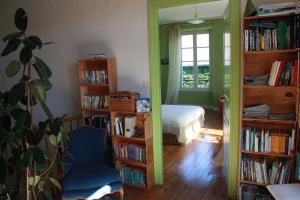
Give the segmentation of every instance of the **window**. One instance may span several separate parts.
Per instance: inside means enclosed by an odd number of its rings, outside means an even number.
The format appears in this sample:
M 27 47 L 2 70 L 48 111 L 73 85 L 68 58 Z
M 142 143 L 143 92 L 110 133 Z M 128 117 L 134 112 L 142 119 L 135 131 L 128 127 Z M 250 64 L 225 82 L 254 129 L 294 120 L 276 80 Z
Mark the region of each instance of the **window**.
M 210 34 L 207 30 L 207 32 L 197 32 L 182 34 L 181 39 L 181 62 L 182 66 L 181 75 L 181 89 L 186 90 L 210 90 L 210 63 L 211 65 L 210 58 Z

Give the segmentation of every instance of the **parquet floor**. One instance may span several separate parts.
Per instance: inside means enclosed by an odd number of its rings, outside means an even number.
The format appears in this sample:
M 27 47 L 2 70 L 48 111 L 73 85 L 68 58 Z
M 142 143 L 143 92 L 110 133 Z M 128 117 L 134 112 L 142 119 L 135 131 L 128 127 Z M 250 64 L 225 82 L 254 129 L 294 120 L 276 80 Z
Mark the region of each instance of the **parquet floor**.
M 227 199 L 226 183 L 222 175 L 222 137 L 223 133 L 222 128 L 222 123 L 217 112 L 207 110 L 205 115 L 206 119 L 205 126 L 201 131 L 201 136 L 196 140 L 184 146 L 172 145 L 164 145 L 164 163 L 165 181 L 162 186 L 156 186 L 147 191 L 129 187 L 125 188 L 125 200 L 216 200 Z

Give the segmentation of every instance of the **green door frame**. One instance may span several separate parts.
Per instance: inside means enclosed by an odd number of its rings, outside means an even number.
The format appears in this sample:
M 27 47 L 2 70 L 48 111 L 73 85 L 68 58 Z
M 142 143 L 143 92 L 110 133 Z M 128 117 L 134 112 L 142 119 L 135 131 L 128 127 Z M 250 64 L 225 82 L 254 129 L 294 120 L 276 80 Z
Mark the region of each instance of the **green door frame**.
M 159 27 L 158 10 L 164 8 L 204 2 L 210 2 L 215 0 L 149 0 L 148 8 L 149 32 L 149 45 L 150 67 L 151 94 L 152 102 L 152 108 L 153 140 L 154 171 L 155 184 L 162 185 L 164 181 L 163 160 L 162 130 L 161 111 L 161 86 L 159 40 Z M 228 192 L 229 198 L 236 199 L 237 195 L 238 160 L 239 138 L 239 115 L 240 109 L 239 105 L 240 89 L 240 0 L 230 0 L 230 26 L 231 38 L 235 38 L 231 40 L 231 92 L 230 107 L 231 111 L 230 122 L 230 128 L 231 132 L 230 134 L 229 155 Z

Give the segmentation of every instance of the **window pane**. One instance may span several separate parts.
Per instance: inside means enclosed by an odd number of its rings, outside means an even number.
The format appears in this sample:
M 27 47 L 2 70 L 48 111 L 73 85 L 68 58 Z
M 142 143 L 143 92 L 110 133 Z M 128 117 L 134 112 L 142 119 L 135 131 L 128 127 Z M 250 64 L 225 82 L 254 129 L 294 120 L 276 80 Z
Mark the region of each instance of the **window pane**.
M 192 62 L 182 62 L 182 67 L 193 67 L 194 65 L 194 63 Z
M 197 66 L 208 66 L 209 65 L 209 61 L 198 61 L 197 64 Z
M 226 60 L 230 60 L 230 47 L 225 47 L 224 50 L 224 59 Z
M 182 36 L 181 37 L 181 47 L 184 48 L 192 48 L 193 46 L 193 35 L 184 35 Z
M 192 88 L 194 87 L 195 79 L 193 69 L 193 67 L 183 67 L 182 76 L 182 87 L 185 88 Z
M 209 60 L 209 48 L 197 48 L 197 57 L 198 61 L 205 61 Z
M 209 88 L 209 81 L 198 81 L 197 88 Z
M 209 47 L 209 34 L 198 34 L 197 37 L 197 47 Z
M 197 77 L 197 87 L 200 88 L 209 88 L 209 85 L 210 81 L 209 83 L 210 76 L 209 65 L 205 65 L 207 66 L 198 66 Z
M 190 49 L 182 49 L 182 61 L 193 61 L 194 58 L 193 53 L 193 49 L 192 48 Z

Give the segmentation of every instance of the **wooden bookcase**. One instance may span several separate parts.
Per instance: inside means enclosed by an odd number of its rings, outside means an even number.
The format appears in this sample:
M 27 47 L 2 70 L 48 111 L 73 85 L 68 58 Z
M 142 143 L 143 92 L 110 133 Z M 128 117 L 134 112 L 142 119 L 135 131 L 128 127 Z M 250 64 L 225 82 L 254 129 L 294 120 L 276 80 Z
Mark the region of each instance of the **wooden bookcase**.
M 104 59 L 89 59 L 79 60 L 78 62 L 79 68 L 78 66 L 78 71 L 80 87 L 80 92 L 81 108 L 83 117 L 87 117 L 92 115 L 103 114 L 109 115 L 109 92 L 115 92 L 117 83 L 116 82 L 116 58 L 106 58 Z M 101 106 L 97 106 L 97 108 L 93 107 L 93 108 L 85 106 L 84 99 L 85 95 L 98 96 L 106 96 L 107 99 L 105 107 Z M 90 73 L 93 72 L 100 72 L 104 72 L 105 76 L 97 79 L 98 81 L 94 82 L 86 80 L 85 75 L 86 72 Z M 92 77 L 91 73 L 90 75 L 89 77 Z
M 256 21 L 271 21 L 276 22 L 283 21 L 291 26 L 291 32 L 293 29 L 293 25 L 294 15 L 276 15 L 278 16 L 259 17 L 261 16 L 248 17 L 244 17 L 241 22 L 242 32 L 242 40 L 241 45 L 242 53 L 241 60 L 242 58 L 241 67 L 241 96 L 240 100 L 241 104 L 241 118 L 240 145 L 239 176 L 239 185 L 244 184 L 262 186 L 266 186 L 267 184 L 243 180 L 241 176 L 241 165 L 243 157 L 268 160 L 266 164 L 270 166 L 275 159 L 286 160 L 290 160 L 292 164 L 291 172 L 289 175 L 289 183 L 294 182 L 294 177 L 295 157 L 297 149 L 298 128 L 299 114 L 299 83 L 295 86 L 281 86 L 273 87 L 266 85 L 246 85 L 243 79 L 247 76 L 264 75 L 270 73 L 272 64 L 275 60 L 279 60 L 283 58 L 289 61 L 299 60 L 299 55 L 300 49 L 289 47 L 288 49 L 280 50 L 271 50 L 249 51 L 245 51 L 245 30 L 248 29 L 250 24 Z M 243 131 L 245 127 L 256 127 L 264 129 L 285 129 L 289 130 L 293 128 L 296 132 L 295 137 L 295 150 L 288 155 L 272 153 L 264 153 L 251 151 L 247 151 L 242 148 Z M 271 113 L 280 114 L 294 113 L 296 116 L 296 120 L 278 120 L 254 118 L 243 118 L 243 110 L 245 107 L 254 106 L 260 104 L 266 104 L 270 106 Z
M 115 154 L 114 155 L 116 168 L 120 170 L 125 167 L 129 167 L 135 169 L 141 170 L 145 174 L 146 185 L 136 185 L 132 184 L 124 183 L 125 185 L 130 186 L 137 187 L 145 189 L 149 189 L 153 186 L 154 182 L 153 177 L 154 179 L 153 158 L 153 147 L 152 132 L 151 117 L 151 113 L 121 112 L 123 111 L 111 111 L 111 118 L 112 142 Z M 135 130 L 135 136 L 139 137 L 128 137 L 120 135 L 116 135 L 115 124 L 115 119 L 118 115 L 123 117 L 130 116 L 137 116 L 137 121 Z M 141 148 L 145 149 L 146 161 L 144 162 L 126 159 L 121 159 L 117 156 L 118 146 L 119 144 L 134 145 L 140 146 Z M 124 121 L 122 124 L 124 129 Z

